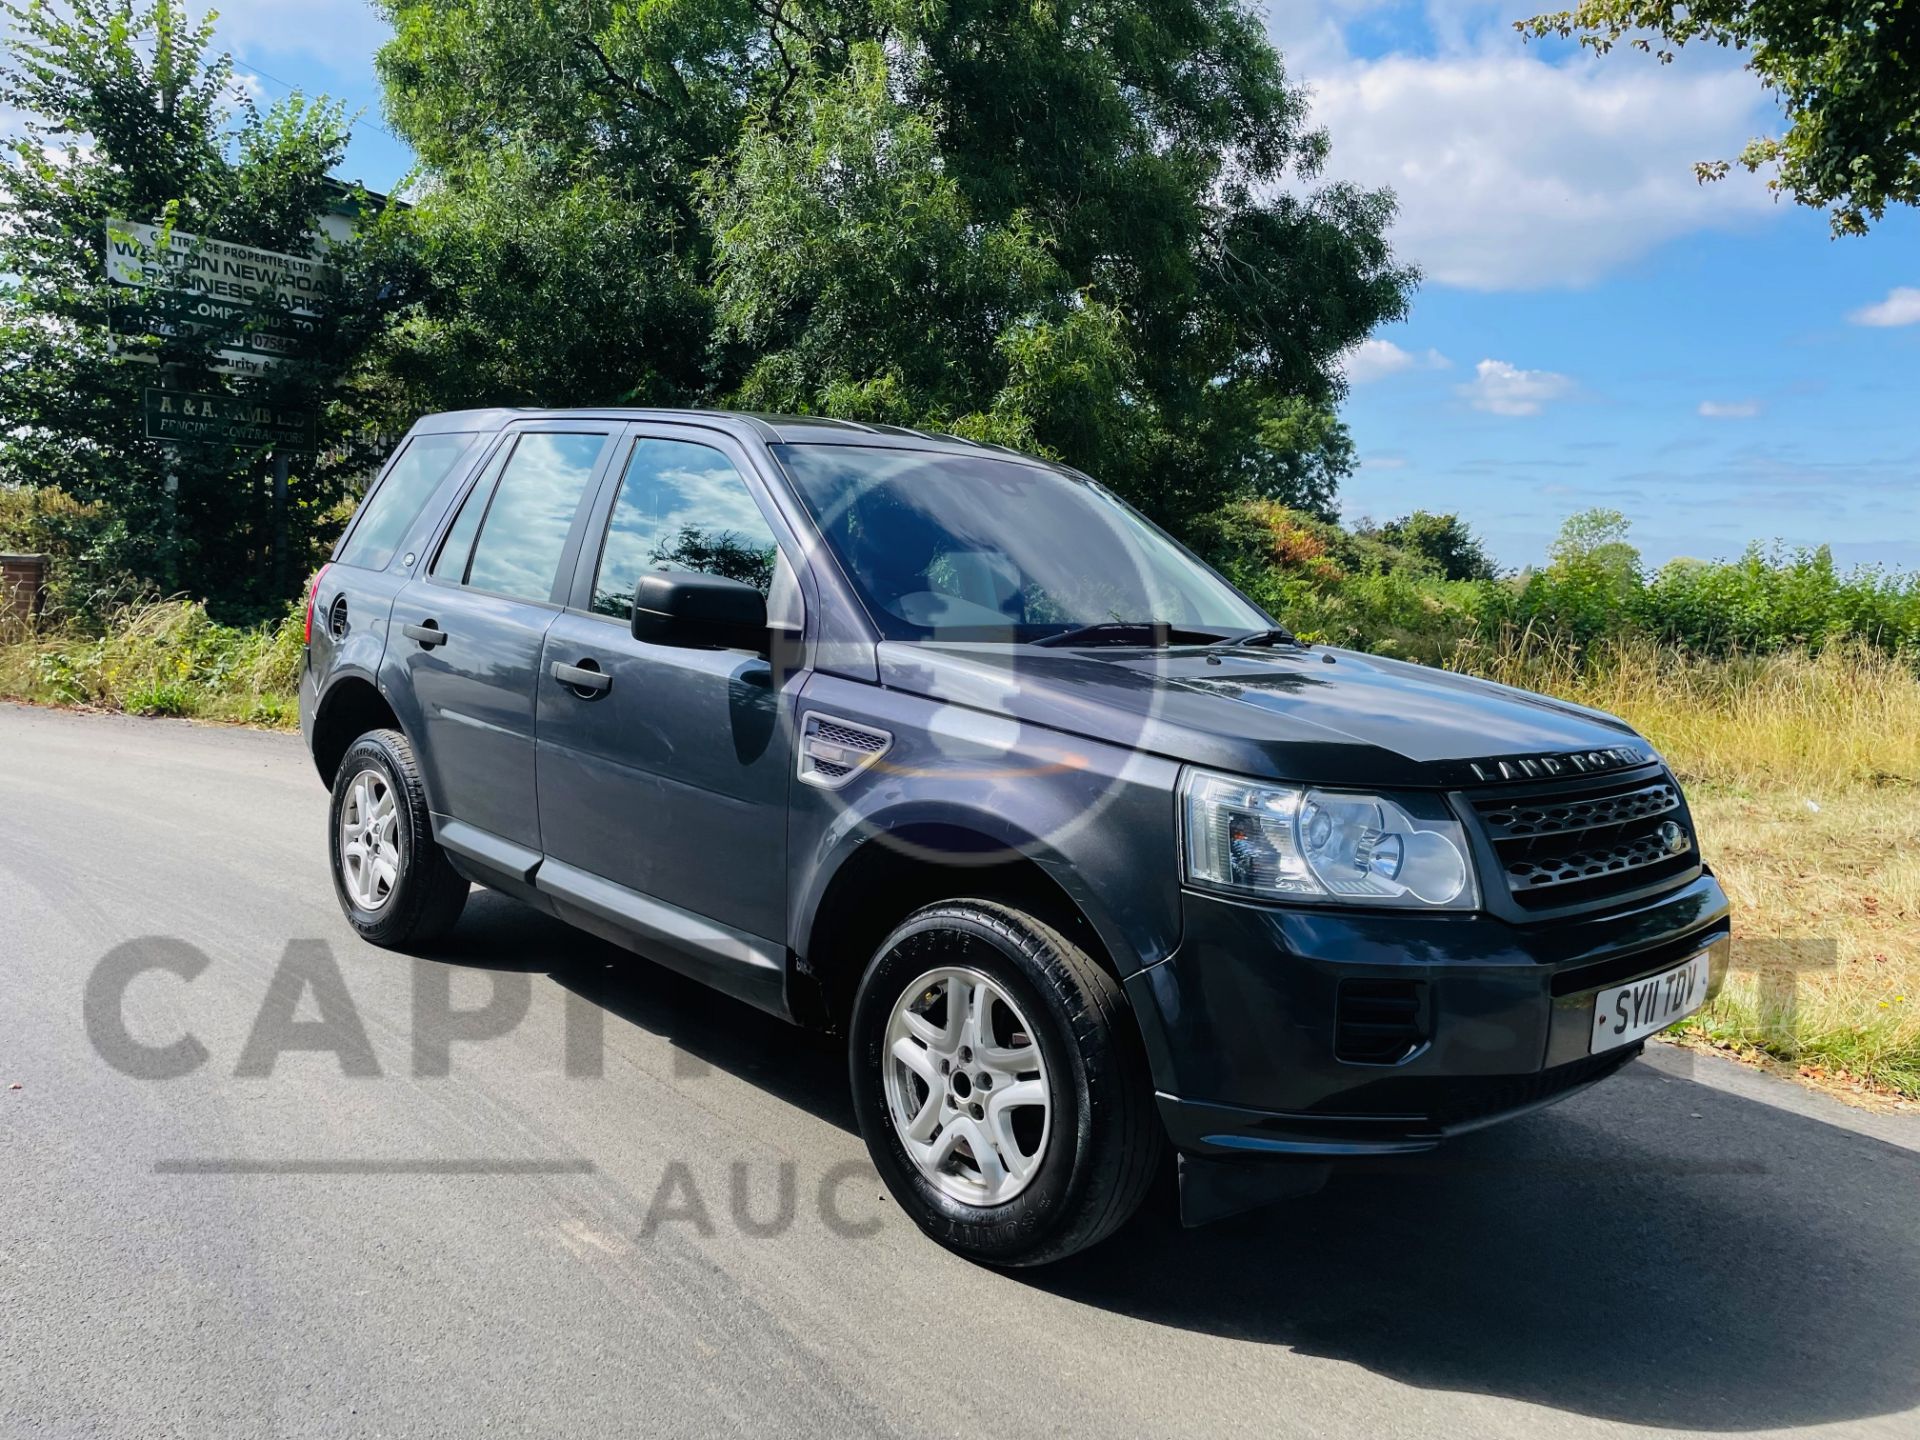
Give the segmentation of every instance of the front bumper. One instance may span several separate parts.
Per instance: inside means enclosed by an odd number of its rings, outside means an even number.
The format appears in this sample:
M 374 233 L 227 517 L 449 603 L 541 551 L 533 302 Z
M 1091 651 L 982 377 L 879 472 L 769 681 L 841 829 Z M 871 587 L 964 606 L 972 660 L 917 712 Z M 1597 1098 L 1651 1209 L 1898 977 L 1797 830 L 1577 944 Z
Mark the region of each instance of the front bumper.
M 1594 1057 L 1587 1054 L 1596 992 L 1670 967 L 1703 949 L 1711 951 L 1711 994 L 1725 979 L 1728 948 L 1728 901 L 1710 872 L 1632 908 L 1571 920 L 1523 926 L 1488 915 L 1406 915 L 1247 904 L 1193 891 L 1184 893 L 1183 939 L 1176 953 L 1126 981 L 1151 1062 L 1163 1120 L 1177 1148 L 1195 1157 L 1367 1155 L 1430 1149 L 1446 1137 L 1550 1103 L 1610 1074 L 1640 1051 L 1638 1043 Z M 1422 1037 L 1404 1056 L 1389 1063 L 1358 1063 L 1335 1054 L 1343 981 L 1394 982 L 1417 996 Z

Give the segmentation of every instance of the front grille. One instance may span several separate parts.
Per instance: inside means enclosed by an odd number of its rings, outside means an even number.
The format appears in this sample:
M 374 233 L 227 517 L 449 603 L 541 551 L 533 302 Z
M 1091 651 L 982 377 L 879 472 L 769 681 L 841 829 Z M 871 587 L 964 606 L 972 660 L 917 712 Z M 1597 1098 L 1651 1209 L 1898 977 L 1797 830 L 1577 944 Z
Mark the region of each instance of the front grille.
M 1664 780 L 1648 785 L 1638 786 L 1623 793 L 1593 797 L 1516 803 L 1505 800 L 1482 807 L 1483 821 L 1494 839 L 1521 838 L 1587 830 L 1661 815 L 1680 807 L 1677 787 Z
M 1516 893 L 1604 878 L 1657 863 L 1671 855 L 1667 842 L 1660 835 L 1644 835 L 1618 844 L 1584 849 L 1543 860 L 1524 858 L 1512 861 L 1506 868 L 1510 886 Z
M 1527 910 L 1556 910 L 1601 904 L 1618 894 L 1650 888 L 1696 871 L 1700 862 L 1678 789 L 1666 775 L 1648 776 L 1573 781 L 1516 795 L 1501 793 L 1473 797 L 1473 813 L 1493 848 L 1502 880 L 1516 905 Z

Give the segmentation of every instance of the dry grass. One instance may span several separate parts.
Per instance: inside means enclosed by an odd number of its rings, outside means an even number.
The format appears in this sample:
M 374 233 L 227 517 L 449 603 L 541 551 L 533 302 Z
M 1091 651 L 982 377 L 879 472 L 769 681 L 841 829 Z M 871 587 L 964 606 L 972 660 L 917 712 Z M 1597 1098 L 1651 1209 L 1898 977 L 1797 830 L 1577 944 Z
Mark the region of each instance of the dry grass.
M 1920 853 L 1914 839 L 1920 820 L 1920 790 L 1899 789 L 1796 795 L 1787 787 L 1766 795 L 1701 794 L 1694 803 L 1704 845 L 1735 907 L 1737 973 L 1716 1007 L 1688 1028 L 1715 1043 L 1766 1054 L 1835 1081 L 1858 1079 L 1909 1097 L 1920 1097 Z
M 1462 647 L 1453 666 L 1514 685 L 1568 698 L 1624 717 L 1655 742 L 1684 783 L 1737 791 L 1920 787 L 1920 677 L 1911 658 L 1864 647 L 1832 647 L 1816 657 L 1797 651 L 1722 659 L 1691 655 L 1643 641 L 1627 641 L 1584 655 L 1564 647 L 1515 643 L 1502 647 Z
M 1705 852 L 1734 902 L 1736 974 L 1716 1006 L 1686 1027 L 1696 1036 L 1740 1052 L 1773 1057 L 1826 1080 L 1858 1081 L 1908 1097 L 1920 1097 L 1920 682 L 1910 660 L 1864 649 L 1712 660 L 1627 642 L 1601 654 L 1579 657 L 1541 647 L 1465 653 L 1460 667 L 1606 709 L 1632 722 L 1658 746 L 1688 787 Z

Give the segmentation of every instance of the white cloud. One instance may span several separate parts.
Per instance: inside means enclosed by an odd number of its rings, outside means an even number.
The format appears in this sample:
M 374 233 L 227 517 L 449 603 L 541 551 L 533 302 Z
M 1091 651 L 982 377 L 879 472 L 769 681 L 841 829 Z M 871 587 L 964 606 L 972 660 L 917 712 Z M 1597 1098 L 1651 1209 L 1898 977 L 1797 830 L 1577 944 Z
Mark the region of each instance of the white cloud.
M 1853 311 L 1847 318 L 1855 325 L 1874 327 L 1898 327 L 1920 323 L 1920 288 L 1908 287 L 1895 287 L 1884 300 Z
M 370 68 L 372 54 L 393 32 L 370 0 L 220 0 L 216 45 L 234 49 L 239 55 L 264 62 L 274 73 L 284 73 L 274 63 L 274 57 L 302 56 L 356 71 Z
M 270 104 L 271 100 L 262 81 L 259 77 L 245 70 L 236 68 L 229 81 L 229 100 L 236 106 L 250 101 L 256 106 L 264 108 Z
M 1401 206 L 1394 234 L 1397 251 L 1438 282 L 1481 291 L 1589 285 L 1665 242 L 1701 229 L 1749 224 L 1779 211 L 1761 181 L 1738 170 L 1727 180 L 1702 187 L 1692 172 L 1695 161 L 1730 156 L 1770 123 L 1764 93 L 1731 57 L 1684 55 L 1674 66 L 1661 66 L 1625 48 L 1604 60 L 1580 55 L 1552 63 L 1474 5 L 1428 6 L 1432 53 L 1355 56 L 1346 49 L 1339 27 L 1365 8 L 1345 0 L 1269 0 L 1269 27 L 1288 52 L 1290 77 L 1313 91 L 1315 116 L 1333 138 L 1330 177 L 1394 189 Z
M 1702 417 L 1712 419 L 1748 419 L 1758 417 L 1763 407 L 1756 400 L 1728 401 L 1724 402 L 1708 400 L 1700 403 L 1697 413 Z
M 1389 341 L 1368 338 L 1342 357 L 1341 367 L 1349 382 L 1356 385 L 1369 383 L 1411 369 L 1448 369 L 1451 363 L 1446 356 L 1431 348 L 1421 352 L 1411 352 Z
M 1483 359 L 1476 367 L 1476 379 L 1457 388 L 1473 407 L 1497 415 L 1515 417 L 1538 415 L 1548 402 L 1562 398 L 1572 392 L 1575 383 L 1568 377 L 1554 372 L 1521 369 L 1503 360 Z
M 1406 469 L 1409 462 L 1404 456 L 1393 454 L 1363 456 L 1360 463 L 1362 469 L 1376 471 L 1394 471 Z

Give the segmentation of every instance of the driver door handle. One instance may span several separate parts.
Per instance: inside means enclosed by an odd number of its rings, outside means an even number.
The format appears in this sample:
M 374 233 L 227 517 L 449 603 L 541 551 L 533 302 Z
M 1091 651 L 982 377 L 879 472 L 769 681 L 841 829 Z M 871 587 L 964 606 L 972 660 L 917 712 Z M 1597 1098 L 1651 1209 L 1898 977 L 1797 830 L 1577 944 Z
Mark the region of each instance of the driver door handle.
M 421 624 L 407 624 L 403 626 L 403 635 L 419 643 L 422 647 L 430 649 L 445 644 L 449 637 L 447 633 L 439 628 L 436 622 L 429 620 Z
M 555 662 L 550 669 L 554 680 L 584 697 L 605 694 L 612 687 L 612 677 L 596 668 L 588 668 Z

